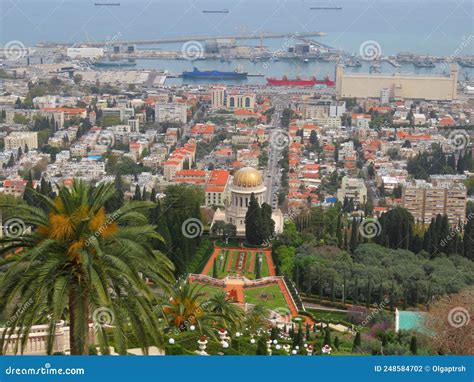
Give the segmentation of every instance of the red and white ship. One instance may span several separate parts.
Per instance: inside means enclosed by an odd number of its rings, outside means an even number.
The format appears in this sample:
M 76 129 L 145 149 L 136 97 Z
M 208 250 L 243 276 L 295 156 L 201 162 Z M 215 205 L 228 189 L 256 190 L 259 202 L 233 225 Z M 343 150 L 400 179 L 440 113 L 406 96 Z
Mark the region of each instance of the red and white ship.
M 317 85 L 324 85 L 328 87 L 335 87 L 335 82 L 326 77 L 322 80 L 317 80 L 314 76 L 306 80 L 296 77 L 296 79 L 288 79 L 285 75 L 282 79 L 271 78 L 267 78 L 267 84 L 273 86 L 290 86 L 311 87 Z

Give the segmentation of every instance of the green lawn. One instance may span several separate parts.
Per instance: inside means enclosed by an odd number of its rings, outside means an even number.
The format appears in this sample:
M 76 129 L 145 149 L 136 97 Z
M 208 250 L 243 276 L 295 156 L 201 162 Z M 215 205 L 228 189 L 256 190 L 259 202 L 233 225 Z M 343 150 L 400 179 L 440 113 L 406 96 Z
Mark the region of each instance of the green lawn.
M 289 309 L 288 308 L 286 301 L 277 283 L 265 286 L 256 288 L 248 288 L 244 289 L 245 301 L 251 304 L 260 304 L 270 309 L 283 308 Z
M 319 322 L 322 321 L 324 322 L 329 321 L 340 321 L 338 320 L 348 321 L 347 316 L 345 312 L 329 311 L 325 311 L 308 308 L 306 310 L 313 315 L 314 319 Z
M 207 300 L 208 298 L 213 296 L 220 291 L 222 291 L 225 289 L 206 285 L 201 285 L 200 283 L 199 287 L 199 291 L 205 295 L 201 297 L 203 298 L 201 299 Z

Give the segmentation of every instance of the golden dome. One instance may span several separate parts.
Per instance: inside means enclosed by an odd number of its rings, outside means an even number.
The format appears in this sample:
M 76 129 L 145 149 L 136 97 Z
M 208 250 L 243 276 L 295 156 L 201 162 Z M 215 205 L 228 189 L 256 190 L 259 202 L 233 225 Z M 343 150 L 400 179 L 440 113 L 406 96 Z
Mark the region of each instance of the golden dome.
M 263 179 L 261 173 L 257 170 L 251 167 L 244 167 L 236 172 L 233 179 L 233 185 L 240 187 L 249 188 L 260 187 L 263 183 Z

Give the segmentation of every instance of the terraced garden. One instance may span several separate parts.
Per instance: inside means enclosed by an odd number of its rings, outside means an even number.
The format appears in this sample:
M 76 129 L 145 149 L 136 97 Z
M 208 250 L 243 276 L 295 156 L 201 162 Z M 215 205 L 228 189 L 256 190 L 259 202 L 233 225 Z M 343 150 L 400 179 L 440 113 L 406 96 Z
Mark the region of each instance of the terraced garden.
M 258 259 L 261 258 L 260 271 L 259 277 L 268 277 L 270 274 L 268 263 L 264 252 L 259 252 L 246 249 L 237 250 L 235 249 L 221 249 L 215 258 L 212 264 L 208 269 L 206 274 L 211 277 L 222 278 L 229 276 L 245 277 L 252 280 L 257 278 L 257 269 L 259 266 Z

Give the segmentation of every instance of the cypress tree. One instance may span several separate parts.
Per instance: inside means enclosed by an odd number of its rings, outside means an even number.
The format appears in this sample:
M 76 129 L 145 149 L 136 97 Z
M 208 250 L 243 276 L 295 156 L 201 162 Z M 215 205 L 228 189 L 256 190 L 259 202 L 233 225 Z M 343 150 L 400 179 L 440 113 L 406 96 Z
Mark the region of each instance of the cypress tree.
M 357 233 L 358 227 L 358 223 L 355 217 L 354 219 L 353 217 L 351 229 L 350 248 L 350 252 L 353 253 L 354 253 L 357 247 L 358 243 L 358 231 Z
M 341 214 L 339 212 L 337 220 L 336 232 L 338 247 L 342 249 L 343 247 L 342 227 Z
M 366 307 L 369 308 L 371 303 L 371 280 L 370 275 L 368 278 L 366 294 Z
M 356 335 L 353 342 L 352 353 L 360 351 L 361 343 L 361 336 L 360 332 L 356 332 Z
M 155 202 L 156 202 L 156 196 L 157 194 L 155 188 L 152 188 L 151 192 L 150 193 L 150 201 Z
M 261 229 L 261 234 L 262 240 L 269 240 L 273 235 L 275 231 L 275 223 L 272 219 L 272 210 L 271 206 L 266 203 L 263 203 L 261 207 L 262 223 L 264 224 L 260 227 Z
M 34 197 L 33 182 L 31 170 L 28 175 L 28 180 L 24 190 L 23 199 L 27 204 L 31 206 L 35 206 L 36 204 L 36 198 Z
M 258 340 L 257 344 L 256 355 L 267 355 L 267 346 L 264 338 L 262 337 L 261 336 Z
M 326 345 L 331 346 L 331 338 L 330 331 L 329 327 L 326 327 L 325 332 L 324 341 L 323 345 Z
M 278 332 L 277 328 L 273 326 L 271 329 L 270 338 L 272 340 L 278 339 Z
M 217 267 L 217 258 L 215 258 L 213 264 L 213 272 L 212 277 L 214 278 L 218 278 Z
M 141 194 L 139 185 L 137 184 L 135 188 L 135 193 L 133 197 L 133 200 L 136 201 L 141 201 Z
M 417 340 L 416 336 L 412 336 L 411 338 L 410 345 L 410 352 L 414 355 L 418 354 L 417 353 Z
M 337 335 L 334 340 L 334 347 L 338 350 L 339 350 L 340 344 L 339 338 Z
M 335 280 L 334 273 L 331 278 L 331 302 L 334 302 L 335 300 Z
M 245 232 L 246 240 L 249 244 L 254 245 L 258 245 L 262 244 L 261 229 L 262 224 L 262 220 L 261 209 L 255 197 L 254 193 L 252 193 L 250 199 L 245 219 Z
M 464 235 L 463 239 L 464 249 L 464 256 L 470 260 L 474 260 L 474 219 L 469 219 L 467 223 L 464 228 Z
M 358 275 L 355 276 L 354 288 L 354 292 L 353 299 L 355 304 L 358 304 L 359 289 L 358 282 Z

